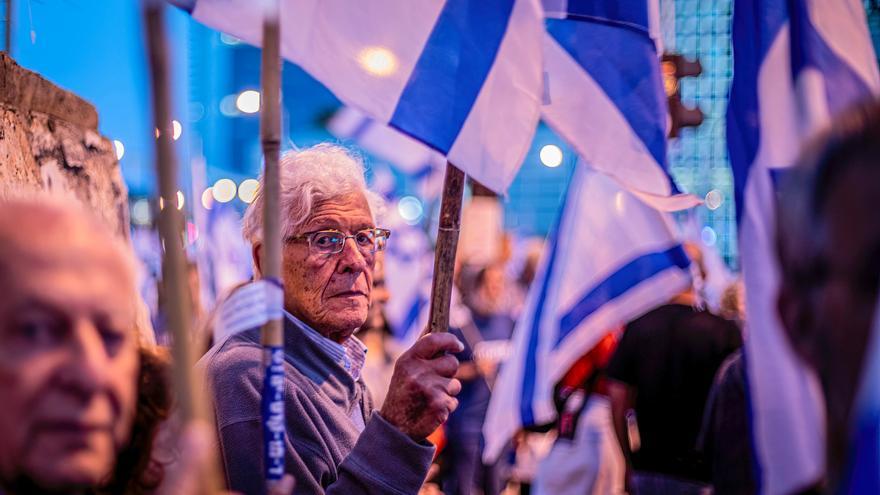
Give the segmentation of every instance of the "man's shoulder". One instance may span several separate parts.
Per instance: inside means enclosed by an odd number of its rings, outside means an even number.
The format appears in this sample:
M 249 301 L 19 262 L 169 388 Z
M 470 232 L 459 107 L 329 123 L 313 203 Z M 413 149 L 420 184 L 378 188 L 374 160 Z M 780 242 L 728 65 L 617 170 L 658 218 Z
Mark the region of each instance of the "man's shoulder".
M 232 336 L 208 351 L 199 361 L 197 365 L 204 370 L 205 374 L 210 378 L 229 373 L 240 376 L 246 374 L 251 370 L 259 371 L 262 360 L 262 348 L 258 341 L 259 329 L 255 328 Z

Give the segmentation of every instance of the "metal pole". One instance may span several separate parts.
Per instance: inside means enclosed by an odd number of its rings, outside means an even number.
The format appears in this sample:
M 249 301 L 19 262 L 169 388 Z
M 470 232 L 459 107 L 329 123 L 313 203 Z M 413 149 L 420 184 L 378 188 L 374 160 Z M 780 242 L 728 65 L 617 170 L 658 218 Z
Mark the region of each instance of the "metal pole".
M 465 176 L 463 172 L 452 164 L 447 162 L 442 196 L 440 219 L 438 230 L 432 286 L 429 327 L 431 333 L 438 332 L 448 331 L 451 295 L 456 256 L 461 220 L 461 211 Z
M 263 32 L 261 76 L 261 119 L 260 123 L 261 141 L 264 158 L 263 189 L 261 193 L 264 201 L 261 255 L 261 277 L 272 283 L 281 284 L 281 256 L 280 211 L 279 206 L 280 186 L 279 156 L 280 152 L 281 120 L 280 83 L 281 73 L 279 5 L 277 0 L 265 0 Z M 264 350 L 263 359 L 265 370 L 262 405 L 265 476 L 268 490 L 284 475 L 285 449 L 285 414 L 283 396 L 284 370 L 283 327 L 281 307 L 273 308 L 269 321 L 261 328 L 261 339 Z

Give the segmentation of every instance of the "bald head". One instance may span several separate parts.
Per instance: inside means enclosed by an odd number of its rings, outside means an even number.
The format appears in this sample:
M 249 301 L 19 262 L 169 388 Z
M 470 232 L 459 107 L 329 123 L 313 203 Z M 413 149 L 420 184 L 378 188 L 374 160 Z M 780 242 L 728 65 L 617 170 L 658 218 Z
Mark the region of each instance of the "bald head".
M 51 199 L 33 198 L 0 201 L 0 283 L 5 294 L 0 300 L 0 398 L 3 404 L 0 413 L 0 487 L 12 492 L 27 491 L 78 490 L 96 486 L 110 473 L 119 448 L 128 440 L 134 410 L 138 364 L 137 341 L 134 327 L 136 294 L 131 258 L 124 246 L 83 210 Z

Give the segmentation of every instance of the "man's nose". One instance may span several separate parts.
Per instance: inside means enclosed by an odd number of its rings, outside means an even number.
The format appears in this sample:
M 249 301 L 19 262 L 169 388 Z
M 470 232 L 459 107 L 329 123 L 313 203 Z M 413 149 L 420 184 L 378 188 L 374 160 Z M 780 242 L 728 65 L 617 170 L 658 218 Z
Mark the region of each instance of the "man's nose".
M 108 379 L 110 357 L 98 327 L 89 318 L 81 318 L 75 322 L 70 343 L 70 361 L 65 374 L 67 383 L 72 387 L 72 391 L 87 395 L 91 394 L 105 386 Z
M 367 270 L 367 260 L 365 256 L 362 252 L 353 238 L 347 238 L 339 255 L 339 259 L 338 270 L 343 273 L 346 272 L 360 272 Z

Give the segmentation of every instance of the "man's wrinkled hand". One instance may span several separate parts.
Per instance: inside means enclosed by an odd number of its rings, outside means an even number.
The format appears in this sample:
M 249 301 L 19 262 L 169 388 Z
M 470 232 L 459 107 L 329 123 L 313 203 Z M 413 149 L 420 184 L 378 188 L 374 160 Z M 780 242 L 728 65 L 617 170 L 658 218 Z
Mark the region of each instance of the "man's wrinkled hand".
M 422 336 L 415 344 L 400 357 L 396 363 L 387 395 L 380 413 L 384 419 L 412 438 L 418 441 L 423 440 L 445 421 L 458 404 L 458 400 L 454 397 L 461 391 L 461 383 L 454 377 L 459 365 L 458 359 L 448 353 L 461 352 L 465 347 L 454 335 L 447 333 L 436 333 Z

